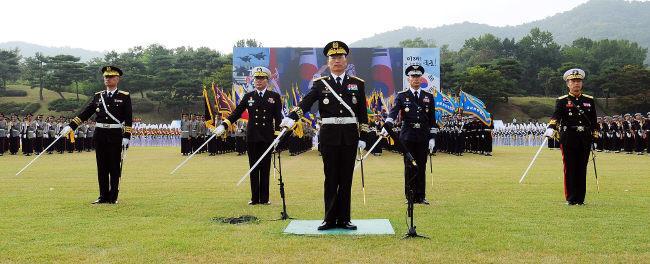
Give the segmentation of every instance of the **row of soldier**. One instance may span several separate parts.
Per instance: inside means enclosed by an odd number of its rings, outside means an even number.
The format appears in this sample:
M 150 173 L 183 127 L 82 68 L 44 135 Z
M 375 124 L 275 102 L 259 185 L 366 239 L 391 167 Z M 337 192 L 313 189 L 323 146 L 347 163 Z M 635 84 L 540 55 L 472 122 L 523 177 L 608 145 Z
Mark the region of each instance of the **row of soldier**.
M 50 116 L 46 118 L 42 115 L 37 115 L 35 118 L 30 114 L 20 117 L 14 114 L 7 118 L 0 112 L 0 156 L 7 152 L 12 155 L 16 155 L 20 150 L 24 156 L 30 156 L 34 153 L 38 155 L 51 143 L 65 126 L 70 122 L 70 118 L 61 116 L 57 118 Z M 75 151 L 80 152 L 86 151 L 88 152 L 93 149 L 93 138 L 95 126 L 93 121 L 86 121 L 71 135 L 65 135 L 65 140 L 60 140 L 52 147 L 47 151 L 49 155 L 55 151 L 61 154 L 65 152 L 71 153 Z
M 599 129 L 599 133 L 598 137 L 595 141 L 595 147 L 598 152 L 613 152 L 617 153 L 622 152 L 629 154 L 635 153 L 639 155 L 643 155 L 645 151 L 650 154 L 650 112 L 647 112 L 645 119 L 641 113 L 636 113 L 633 118 L 629 113 L 622 116 L 619 115 L 599 117 L 597 119 L 597 126 Z

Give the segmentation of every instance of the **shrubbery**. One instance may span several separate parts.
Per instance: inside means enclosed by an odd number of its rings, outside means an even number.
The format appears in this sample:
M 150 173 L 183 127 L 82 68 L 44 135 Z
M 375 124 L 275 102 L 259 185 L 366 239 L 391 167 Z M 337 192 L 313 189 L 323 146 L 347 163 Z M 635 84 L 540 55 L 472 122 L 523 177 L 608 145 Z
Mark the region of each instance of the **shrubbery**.
M 48 108 L 48 110 L 53 111 L 59 112 L 70 111 L 75 111 L 79 109 L 84 103 L 84 101 L 73 99 L 58 99 L 49 103 Z
M 35 113 L 42 106 L 38 103 L 23 103 L 7 102 L 5 103 L 0 103 L 0 112 L 4 113 L 5 115 L 6 116 L 12 114 L 22 115 L 31 114 Z
M 132 109 L 134 113 L 147 113 L 153 111 L 155 107 L 154 103 L 148 100 L 139 98 L 132 98 Z
M 27 92 L 22 90 L 3 90 L 5 91 L 0 91 L 0 96 L 5 97 L 25 97 L 27 96 Z

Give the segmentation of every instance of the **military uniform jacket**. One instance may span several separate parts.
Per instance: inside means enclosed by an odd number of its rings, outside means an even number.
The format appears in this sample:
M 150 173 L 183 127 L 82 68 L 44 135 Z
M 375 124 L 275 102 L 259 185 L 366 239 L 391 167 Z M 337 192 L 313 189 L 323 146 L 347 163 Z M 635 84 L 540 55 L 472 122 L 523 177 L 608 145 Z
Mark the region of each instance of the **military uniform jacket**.
M 181 120 L 181 126 L 180 124 L 181 132 L 181 138 L 189 138 L 190 134 L 191 125 L 191 121 L 185 120 Z
M 272 142 L 275 138 L 274 134 L 275 130 L 279 130 L 279 125 L 283 117 L 282 112 L 282 104 L 281 97 L 278 93 L 268 90 L 264 92 L 263 97 L 260 97 L 257 90 L 245 94 L 240 102 L 231 114 L 224 122 L 229 126 L 237 121 L 245 110 L 248 110 L 249 119 L 247 124 L 246 135 L 248 142 Z
M 363 138 L 368 131 L 368 119 L 366 106 L 365 87 L 365 82 L 361 79 L 346 74 L 339 86 L 331 75 L 314 79 L 312 87 L 299 103 L 298 108 L 291 112 L 289 117 L 295 120 L 302 117 L 304 113 L 309 111 L 314 103 L 318 102 L 318 109 L 321 118 L 342 117 L 352 117 L 351 113 L 332 95 L 330 91 L 321 80 L 325 80 L 330 86 L 354 112 L 357 119 L 358 124 L 322 124 L 318 140 L 323 144 L 330 145 L 356 145 L 359 139 L 361 133 Z
M 10 137 L 20 137 L 21 133 L 21 123 L 17 121 L 13 122 L 11 122 L 10 127 Z
M 388 116 L 394 120 L 396 120 L 399 114 L 401 116 L 402 124 L 400 139 L 404 141 L 411 141 L 415 142 L 428 141 L 432 136 L 430 129 L 437 126 L 435 119 L 435 104 L 433 95 L 420 89 L 418 91 L 418 99 L 409 89 L 398 93 L 395 99 L 395 104 Z
M 577 97 L 570 94 L 559 97 L 556 101 L 556 107 L 549 123 L 549 128 L 559 129 L 560 133 L 561 142 L 565 143 L 566 137 L 563 136 L 568 132 L 576 131 L 581 135 L 582 139 L 589 140 L 591 139 L 592 134 L 597 133 L 599 128 L 597 125 L 597 118 L 595 104 L 593 97 L 583 94 Z
M 7 137 L 9 131 L 8 130 L 8 122 L 6 120 L 2 120 L 1 122 L 0 120 L 0 138 L 4 138 Z
M 36 121 L 32 121 L 27 123 L 27 131 L 26 129 L 27 134 L 27 138 L 35 138 L 38 127 L 38 123 Z
M 86 137 L 88 138 L 92 138 L 94 135 L 95 126 L 93 125 L 88 125 L 88 127 L 86 133 Z
M 37 125 L 36 130 L 36 137 L 43 137 L 45 127 L 46 123 L 42 121 L 35 121 L 36 125 Z
M 105 101 L 106 107 L 111 114 L 121 123 L 123 123 L 123 129 L 122 138 L 130 138 L 132 130 L 132 110 L 131 99 L 129 94 L 130 93 L 117 89 L 111 99 L 107 97 L 107 91 L 96 92 L 90 101 L 77 117 L 74 118 L 68 125 L 74 130 L 83 123 L 83 121 L 88 120 L 95 113 L 95 120 L 97 123 L 110 124 L 117 124 L 105 111 L 100 98 L 103 97 Z
M 189 132 L 189 136 L 193 138 L 198 137 L 198 125 L 199 121 L 195 120 L 191 120 L 193 121 L 190 121 L 190 126 L 189 124 L 190 129 Z

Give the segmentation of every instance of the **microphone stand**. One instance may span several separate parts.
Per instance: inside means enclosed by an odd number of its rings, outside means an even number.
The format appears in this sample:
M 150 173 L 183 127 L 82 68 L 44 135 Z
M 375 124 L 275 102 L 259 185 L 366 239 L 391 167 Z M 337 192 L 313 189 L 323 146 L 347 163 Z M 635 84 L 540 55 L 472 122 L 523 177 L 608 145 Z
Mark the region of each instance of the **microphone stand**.
M 274 170 L 278 172 L 278 181 L 280 196 L 282 200 L 282 208 L 281 217 L 275 220 L 280 220 L 295 219 L 290 217 L 287 213 L 286 202 L 286 198 L 283 179 L 282 173 L 281 160 L 281 156 L 282 148 L 278 148 L 281 142 L 284 137 L 282 137 L 279 142 L 275 147 L 273 153 L 273 164 Z M 277 158 L 278 162 L 276 167 L 275 157 L 277 152 Z

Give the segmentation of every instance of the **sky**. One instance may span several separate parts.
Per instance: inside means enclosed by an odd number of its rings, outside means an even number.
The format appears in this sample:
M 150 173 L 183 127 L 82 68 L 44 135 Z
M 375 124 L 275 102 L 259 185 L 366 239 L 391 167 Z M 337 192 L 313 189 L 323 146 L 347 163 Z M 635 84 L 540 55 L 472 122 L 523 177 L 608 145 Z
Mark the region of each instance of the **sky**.
M 319 47 L 332 40 L 339 40 L 349 43 L 384 32 L 408 26 L 427 28 L 468 21 L 496 26 L 513 26 L 545 18 L 571 9 L 589 0 L 505 0 L 401 1 L 397 0 L 333 1 L 296 1 L 280 0 L 216 1 L 196 0 L 168 1 L 106 0 L 102 1 L 82 0 L 19 0 L 11 0 L 2 2 L 3 13 L 0 17 L 0 43 L 10 41 L 22 41 L 47 46 L 80 48 L 98 51 L 125 51 L 129 48 L 157 43 L 170 48 L 181 46 L 208 47 L 226 53 L 232 52 L 232 46 L 239 39 L 254 38 L 267 47 Z

